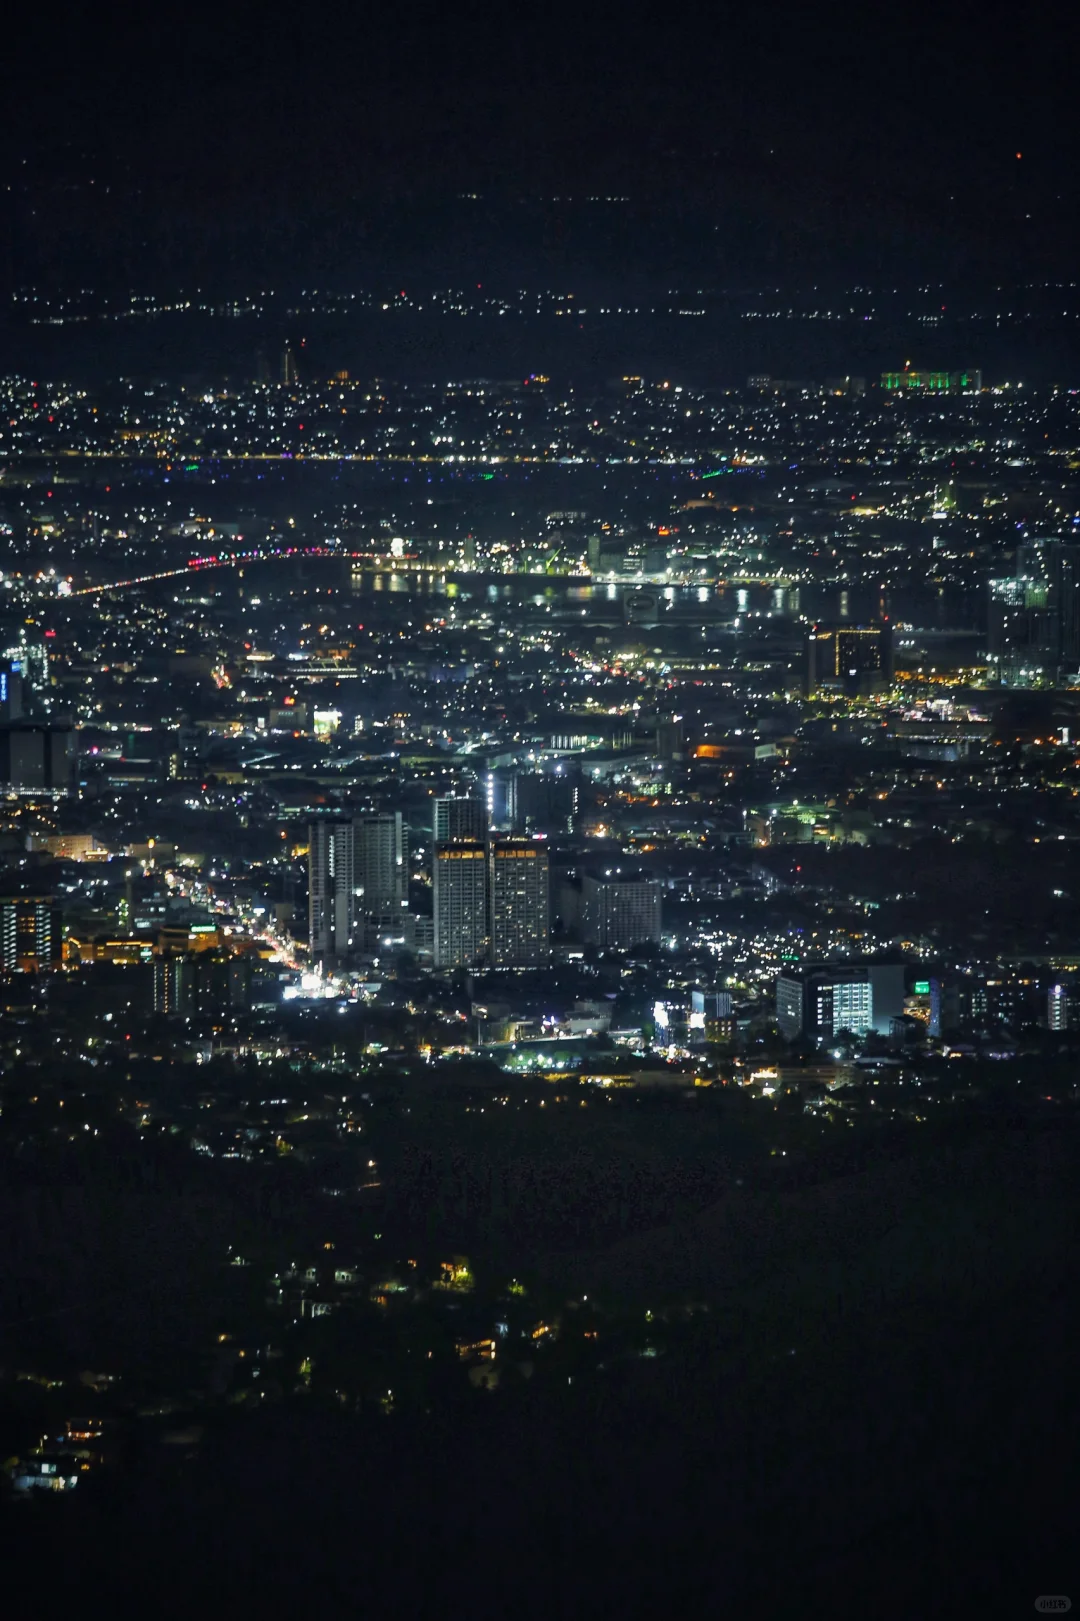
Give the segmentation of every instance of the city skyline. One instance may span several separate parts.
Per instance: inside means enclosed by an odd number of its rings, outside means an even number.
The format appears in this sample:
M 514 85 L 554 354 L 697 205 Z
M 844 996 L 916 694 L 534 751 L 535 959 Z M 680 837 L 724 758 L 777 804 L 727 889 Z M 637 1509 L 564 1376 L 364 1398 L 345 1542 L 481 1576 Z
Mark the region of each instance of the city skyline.
M 22 1608 L 134 1615 L 625 1616 L 1064 1613 L 1076 1599 L 1073 1249 L 1080 1230 L 1080 300 L 1073 33 L 1051 8 L 672 7 L 667 12 L 320 5 L 302 14 L 238 3 L 213 11 L 25 10 L 7 23 L 0 198 L 0 1520 L 11 1535 L 7 1585 Z

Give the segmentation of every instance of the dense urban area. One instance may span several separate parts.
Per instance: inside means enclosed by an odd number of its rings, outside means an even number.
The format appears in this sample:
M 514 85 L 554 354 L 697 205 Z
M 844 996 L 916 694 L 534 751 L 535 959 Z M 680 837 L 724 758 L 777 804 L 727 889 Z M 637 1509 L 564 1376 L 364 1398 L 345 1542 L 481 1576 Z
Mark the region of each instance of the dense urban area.
M 260 356 L 251 380 L 0 378 L 0 953 L 0 1209 L 8 1243 L 0 1326 L 0 1484 L 26 1514 L 90 1515 L 86 1557 L 117 1501 L 150 1536 L 200 1481 L 207 1518 L 254 1469 L 303 1477 L 314 1432 L 329 1472 L 370 1471 L 373 1523 L 394 1528 L 399 1481 L 432 1456 L 452 1505 L 434 1556 L 448 1560 L 473 1533 L 467 1503 L 482 1472 L 508 1479 L 580 1423 L 610 1438 L 567 1491 L 583 1515 L 599 1495 L 618 1524 L 627 1410 L 664 1454 L 706 1446 L 696 1416 L 708 1378 L 732 1390 L 722 1448 L 746 1530 L 780 1516 L 798 1548 L 837 1545 L 825 1489 L 768 1473 L 761 1459 L 801 1422 L 803 1380 L 814 1379 L 816 1424 L 850 1427 L 871 1530 L 894 1512 L 860 1449 L 925 1447 L 937 1425 L 981 1422 L 925 1403 L 902 1418 L 876 1402 L 903 1324 L 931 1314 L 958 1362 L 977 1368 L 987 1290 L 1017 1294 L 1017 1359 L 1041 1367 L 1024 1328 L 1054 1310 L 1039 1245 L 1076 1239 L 1076 1208 L 1058 1191 L 1080 1101 L 1080 390 L 917 365 L 901 351 L 880 376 L 750 377 L 738 388 L 628 375 L 586 387 L 554 374 L 409 382 L 316 371 L 300 341 Z M 964 1488 L 964 1464 L 927 1485 L 930 1520 Z M 94 320 L 73 296 L 33 319 Z M 871 320 L 882 300 L 863 288 L 842 318 Z M 694 1527 L 693 1490 L 658 1521 Z M 763 296 L 740 319 L 784 318 Z

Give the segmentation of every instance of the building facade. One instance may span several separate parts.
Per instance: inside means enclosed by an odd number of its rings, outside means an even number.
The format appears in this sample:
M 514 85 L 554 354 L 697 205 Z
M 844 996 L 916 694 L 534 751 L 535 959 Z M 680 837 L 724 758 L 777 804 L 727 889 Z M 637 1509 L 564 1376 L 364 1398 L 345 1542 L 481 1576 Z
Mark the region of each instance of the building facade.
M 582 885 L 582 931 L 584 940 L 603 949 L 625 951 L 646 942 L 659 942 L 661 937 L 661 890 L 658 880 L 642 877 L 597 876 L 585 874 Z
M 445 796 L 435 798 L 433 808 L 433 839 L 436 846 L 464 841 L 484 841 L 488 833 L 487 807 L 481 800 L 468 797 Z
M 549 952 L 549 859 L 546 847 L 532 840 L 511 838 L 495 841 L 489 848 L 490 933 L 491 961 L 495 966 L 526 966 L 545 962 Z
M 313 962 L 329 965 L 347 960 L 356 947 L 359 915 L 355 862 L 355 830 L 352 818 L 320 818 L 309 823 L 309 950 Z
M 0 897 L 0 970 L 6 973 L 45 971 L 60 965 L 62 957 L 62 931 L 60 910 L 51 896 L 17 896 Z
M 485 958 L 488 946 L 487 847 L 483 841 L 461 841 L 436 848 L 433 869 L 433 954 L 436 968 L 449 968 L 474 965 Z
M 806 1038 L 822 1043 L 845 1033 L 860 1037 L 873 1030 L 888 1037 L 892 1019 L 904 1015 L 905 971 L 901 964 L 863 964 L 816 967 L 797 972 L 781 973 L 776 984 L 776 1019 L 781 1032 L 787 1039 Z

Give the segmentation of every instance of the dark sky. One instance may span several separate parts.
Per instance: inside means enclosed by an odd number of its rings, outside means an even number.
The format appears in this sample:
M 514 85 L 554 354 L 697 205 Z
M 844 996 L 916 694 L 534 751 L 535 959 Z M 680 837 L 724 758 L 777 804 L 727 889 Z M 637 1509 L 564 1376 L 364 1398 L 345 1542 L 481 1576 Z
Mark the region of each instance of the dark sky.
M 447 266 L 479 257 L 510 271 L 554 244 L 585 267 L 686 271 L 699 262 L 704 279 L 796 272 L 965 275 L 1071 274 L 1076 237 L 1077 130 L 1071 88 L 1077 63 L 1063 7 L 975 3 L 937 6 L 687 5 L 676 2 L 635 11 L 614 6 L 361 5 L 170 7 L 43 6 L 19 23 L 5 77 L 12 275 L 58 279 L 110 263 L 121 275 L 304 274 L 326 267 Z M 631 197 L 612 214 L 583 211 L 580 200 L 601 193 Z M 460 191 L 481 193 L 480 208 L 454 202 Z

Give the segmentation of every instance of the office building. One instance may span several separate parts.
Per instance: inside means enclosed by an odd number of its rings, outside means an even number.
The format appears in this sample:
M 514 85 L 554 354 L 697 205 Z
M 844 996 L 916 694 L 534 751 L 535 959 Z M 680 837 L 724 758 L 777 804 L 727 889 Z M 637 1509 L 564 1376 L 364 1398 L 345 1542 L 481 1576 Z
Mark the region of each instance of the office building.
M 489 873 L 491 961 L 495 966 L 522 966 L 542 963 L 547 959 L 549 947 L 549 857 L 544 845 L 526 839 L 509 838 L 493 842 L 489 852 Z
M 436 846 L 464 841 L 485 841 L 488 831 L 487 808 L 483 801 L 469 797 L 444 796 L 435 798 L 433 806 L 433 840 Z
M 860 1036 L 872 1031 L 888 1036 L 893 1018 L 904 1014 L 905 972 L 901 964 L 853 964 L 814 968 L 779 975 L 776 987 L 776 1015 L 781 1034 L 790 1039 L 805 1037 L 815 1041 L 828 1041 L 844 1033 Z
M 474 965 L 485 958 L 488 946 L 487 847 L 483 841 L 473 840 L 436 847 L 433 871 L 433 947 L 435 967 L 446 968 Z
M 661 935 L 661 893 L 659 881 L 642 876 L 586 875 L 583 880 L 581 909 L 582 931 L 585 941 L 606 950 L 627 951 L 645 942 L 659 942 Z
M 842 624 L 815 624 L 809 632 L 806 653 L 806 689 L 808 694 L 833 693 L 848 696 L 863 696 L 887 690 L 892 681 L 892 642 L 891 627 L 885 623 L 868 625 Z
M 313 962 L 331 965 L 346 961 L 356 947 L 359 915 L 355 855 L 356 835 L 352 818 L 328 818 L 316 819 L 309 824 L 309 950 Z

